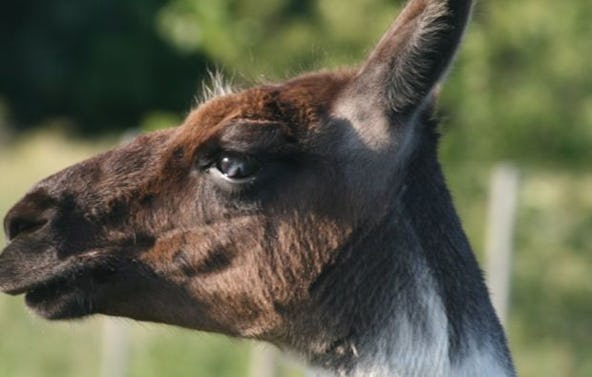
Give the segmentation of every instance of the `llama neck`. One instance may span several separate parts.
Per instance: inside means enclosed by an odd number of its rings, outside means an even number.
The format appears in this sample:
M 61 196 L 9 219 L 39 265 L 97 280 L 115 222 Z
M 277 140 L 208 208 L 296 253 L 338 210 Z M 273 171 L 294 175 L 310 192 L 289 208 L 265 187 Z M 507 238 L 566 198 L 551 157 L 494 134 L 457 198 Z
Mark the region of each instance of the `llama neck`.
M 338 347 L 341 361 L 333 366 L 330 360 L 322 360 L 321 364 L 330 365 L 328 375 L 354 377 L 370 376 L 377 377 L 475 377 L 512 377 L 514 372 L 502 329 L 491 305 L 480 271 L 453 207 L 436 159 L 421 155 L 415 158 L 405 182 L 406 188 L 386 222 L 355 249 L 363 252 L 355 267 L 360 292 L 348 292 L 356 296 L 355 305 L 346 309 L 355 313 L 350 336 Z M 347 282 L 353 278 L 342 270 L 337 273 Z M 344 346 L 350 356 L 343 358 Z
M 442 297 L 445 289 L 434 275 L 426 261 L 418 260 L 410 267 L 414 273 L 413 279 L 401 284 L 401 290 L 389 304 L 383 306 L 383 321 L 373 333 L 360 336 L 357 344 L 352 344 L 356 349 L 358 359 L 347 373 L 342 371 L 339 375 L 350 377 L 364 377 L 368 376 L 381 377 L 393 376 L 400 377 L 508 377 L 513 376 L 508 360 L 503 335 L 493 311 L 483 310 L 479 314 L 462 312 L 459 308 L 450 308 Z M 477 300 L 466 299 L 464 306 L 484 305 Z M 416 253 L 422 253 L 409 242 L 406 247 Z M 411 224 L 398 224 L 404 228 Z M 468 281 L 460 284 L 473 284 Z

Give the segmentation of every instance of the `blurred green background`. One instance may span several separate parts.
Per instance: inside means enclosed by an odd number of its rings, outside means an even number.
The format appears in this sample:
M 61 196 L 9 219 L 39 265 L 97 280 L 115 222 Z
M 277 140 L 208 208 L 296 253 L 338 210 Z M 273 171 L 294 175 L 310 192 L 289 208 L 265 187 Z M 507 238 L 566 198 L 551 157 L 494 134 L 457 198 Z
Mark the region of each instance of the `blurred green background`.
M 395 0 L 52 0 L 24 0 L 4 3 L 0 17 L 0 172 L 3 181 L 0 202 L 1 215 L 38 179 L 117 143 L 128 129 L 148 130 L 178 124 L 194 103 L 208 69 L 219 69 L 239 84 L 286 78 L 307 70 L 345 66 L 361 61 L 403 5 Z M 588 0 L 480 0 L 456 64 L 442 93 L 440 108 L 444 135 L 440 154 L 466 230 L 481 260 L 490 172 L 496 161 L 511 161 L 519 167 L 522 177 L 518 206 L 512 292 L 508 334 L 520 377 L 588 377 L 592 375 L 592 198 L 592 100 L 592 3 Z M 102 319 L 97 318 L 74 323 L 48 323 L 28 313 L 21 299 L 0 295 L 0 377 L 39 377 L 100 376 Z M 121 320 L 132 334 L 129 363 L 130 376 L 182 376 L 221 377 L 247 376 L 250 344 L 213 335 Z M 283 370 L 284 377 L 300 375 L 289 363 Z

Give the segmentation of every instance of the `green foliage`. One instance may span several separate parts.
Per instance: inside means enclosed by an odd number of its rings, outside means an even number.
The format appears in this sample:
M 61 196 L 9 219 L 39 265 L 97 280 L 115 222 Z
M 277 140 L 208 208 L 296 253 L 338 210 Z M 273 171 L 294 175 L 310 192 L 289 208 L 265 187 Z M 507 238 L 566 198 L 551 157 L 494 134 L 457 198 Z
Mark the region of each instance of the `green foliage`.
M 444 154 L 449 157 L 462 158 L 469 149 L 472 156 L 485 160 L 504 158 L 530 164 L 534 163 L 567 167 L 586 167 L 592 156 L 592 78 L 587 63 L 592 57 L 592 50 L 589 46 L 592 39 L 592 24 L 588 21 L 592 13 L 592 5 L 587 1 L 559 2 L 550 0 L 479 2 L 475 19 L 467 36 L 459 63 L 445 89 L 444 104 L 449 125 L 456 128 Z
M 275 79 L 281 78 L 300 72 L 321 67 L 333 67 L 337 65 L 358 61 L 389 24 L 395 13 L 395 6 L 392 1 L 376 0 L 356 0 L 345 3 L 338 0 L 312 1 L 292 0 L 283 1 L 271 0 L 225 0 L 214 2 L 186 0 L 171 0 L 161 12 L 159 18 L 160 29 L 165 37 L 181 49 L 192 51 L 202 50 L 228 71 L 237 72 L 251 78 L 266 74 Z M 193 30 L 192 37 L 187 37 L 187 30 Z
M 355 64 L 361 61 L 401 7 L 403 1 L 385 0 L 240 0 L 151 0 L 86 2 L 30 0 L 10 3 L 8 11 L 0 13 L 0 22 L 6 31 L 0 34 L 0 42 L 10 53 L 0 59 L 0 92 L 19 128 L 39 123 L 50 117 L 67 117 L 83 132 L 134 126 L 154 113 L 183 114 L 190 107 L 206 64 L 219 67 L 233 76 L 245 77 L 247 81 L 258 81 L 264 74 L 267 79 L 282 79 L 307 70 Z M 587 66 L 592 59 L 592 22 L 592 4 L 585 0 L 562 2 L 551 0 L 499 1 L 479 2 L 461 53 L 443 93 L 441 110 L 450 136 L 442 148 L 445 160 L 456 161 L 469 155 L 480 161 L 510 159 L 529 164 L 584 168 L 592 157 L 592 77 Z
M 467 156 L 483 161 L 511 159 L 522 163 L 585 167 L 592 157 L 592 78 L 587 64 L 592 58 L 592 23 L 588 22 L 592 14 L 592 6 L 589 1 L 526 0 L 518 2 L 506 1 L 479 2 L 457 65 L 453 70 L 442 97 L 442 112 L 451 136 L 443 148 L 444 158 L 455 162 Z M 238 72 L 252 78 L 267 74 L 271 79 L 287 77 L 295 73 L 321 67 L 332 67 L 359 62 L 391 21 L 400 2 L 389 0 L 356 0 L 345 2 L 337 0 L 304 1 L 254 0 L 228 0 L 213 2 L 193 0 L 171 0 L 160 12 L 158 20 L 162 34 L 177 47 L 187 51 L 203 51 L 229 72 Z
M 4 52 L 0 61 L 0 97 L 7 105 L 14 126 L 21 129 L 44 123 L 50 118 L 67 118 L 80 133 L 97 132 L 134 127 L 147 111 L 166 110 L 181 113 L 190 107 L 205 65 L 204 57 L 199 53 L 182 53 L 163 41 L 157 34 L 153 19 L 165 1 L 161 0 L 112 0 L 90 1 L 57 0 L 53 1 L 26 0 L 5 3 L 0 14 L 0 44 Z

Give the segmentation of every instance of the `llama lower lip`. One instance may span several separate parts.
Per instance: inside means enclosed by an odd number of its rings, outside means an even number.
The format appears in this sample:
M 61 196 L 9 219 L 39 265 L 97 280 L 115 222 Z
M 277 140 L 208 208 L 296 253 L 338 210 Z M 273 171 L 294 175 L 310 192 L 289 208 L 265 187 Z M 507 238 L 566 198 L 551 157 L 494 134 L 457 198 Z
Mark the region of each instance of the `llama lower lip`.
M 28 289 L 25 295 L 25 299 L 28 305 L 33 307 L 45 301 L 50 301 L 54 299 L 58 298 L 62 295 L 73 289 L 68 286 L 66 279 L 55 278 L 45 282 L 37 285 Z
M 30 307 L 34 307 L 47 301 L 51 301 L 59 297 L 65 292 L 61 289 L 48 286 L 46 287 L 36 288 L 26 292 L 25 297 L 26 302 Z
M 89 307 L 85 298 L 80 294 L 79 289 L 69 285 L 64 281 L 49 284 L 37 287 L 28 291 L 25 296 L 25 303 L 38 314 L 48 319 L 62 319 L 79 317 L 90 314 Z
M 50 277 L 43 282 L 30 287 L 26 290 L 25 303 L 39 315 L 47 319 L 70 319 L 83 317 L 95 313 L 97 308 L 95 297 L 96 287 L 105 284 L 110 284 L 118 275 L 117 271 L 111 268 L 86 268 L 82 269 L 67 269 L 55 276 Z

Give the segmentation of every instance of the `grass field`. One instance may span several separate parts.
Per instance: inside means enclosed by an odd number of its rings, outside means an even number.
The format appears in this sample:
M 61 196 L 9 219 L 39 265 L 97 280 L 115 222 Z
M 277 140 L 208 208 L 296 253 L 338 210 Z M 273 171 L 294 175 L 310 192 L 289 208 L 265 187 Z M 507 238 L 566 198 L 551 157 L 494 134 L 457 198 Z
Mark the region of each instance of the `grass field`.
M 590 377 L 592 373 L 592 278 L 592 174 L 528 171 L 523 172 L 519 204 L 510 319 L 508 326 L 510 342 L 520 377 Z M 0 301 L 0 377 L 50 377 L 99 376 L 101 367 L 101 329 L 103 321 L 100 317 L 73 323 L 50 323 L 35 317 L 27 311 L 20 297 L 15 298 L 2 295 Z M 132 335 L 129 363 L 130 377 L 168 376 L 225 377 L 247 376 L 250 343 L 168 327 L 121 320 Z M 113 144 L 115 140 L 92 143 L 69 140 L 56 133 L 45 132 L 29 135 L 0 148 L 0 176 L 3 180 L 0 201 L 1 216 L 36 180 Z M 483 245 L 489 166 L 467 165 L 446 167 L 450 184 L 470 238 L 477 251 Z M 284 376 L 297 376 L 298 372 L 289 367 L 284 372 Z

